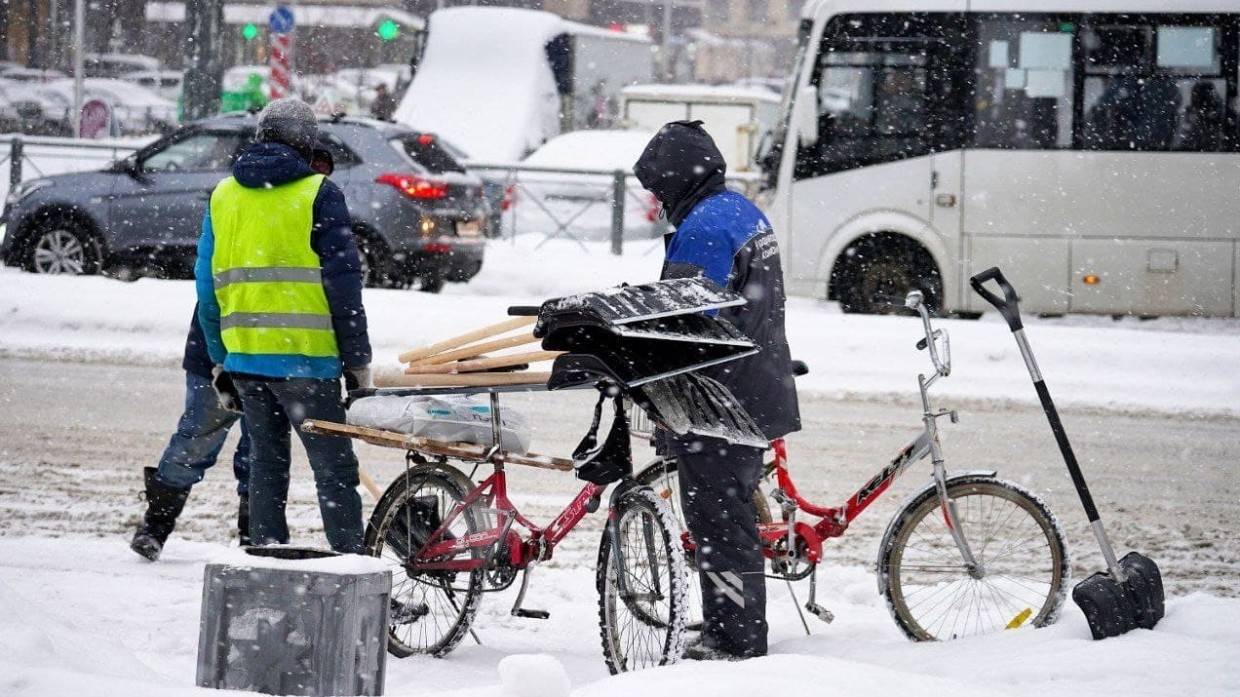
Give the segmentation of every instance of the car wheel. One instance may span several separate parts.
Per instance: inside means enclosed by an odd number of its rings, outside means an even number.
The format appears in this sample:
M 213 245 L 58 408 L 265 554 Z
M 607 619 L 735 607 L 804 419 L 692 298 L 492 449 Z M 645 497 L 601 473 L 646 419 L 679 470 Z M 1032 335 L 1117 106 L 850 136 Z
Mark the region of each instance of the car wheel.
M 357 231 L 355 235 L 363 274 L 363 283 L 365 287 L 384 288 L 393 287 L 396 283 L 386 247 L 382 241 L 365 232 Z
M 419 291 L 430 293 L 438 293 L 442 291 L 445 285 L 446 281 L 443 275 L 439 273 L 434 273 L 420 277 L 419 282 Z
M 34 273 L 47 274 L 90 275 L 98 272 L 101 264 L 102 254 L 98 244 L 93 237 L 80 229 L 80 225 L 65 219 L 51 219 L 38 227 L 30 237 L 25 263 L 26 269 Z

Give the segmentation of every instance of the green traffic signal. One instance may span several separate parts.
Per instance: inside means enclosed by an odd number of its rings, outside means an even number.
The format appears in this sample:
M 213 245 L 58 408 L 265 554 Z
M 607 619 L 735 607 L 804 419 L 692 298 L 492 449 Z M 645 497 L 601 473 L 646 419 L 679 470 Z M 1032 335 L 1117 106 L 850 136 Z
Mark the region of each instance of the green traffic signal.
M 381 41 L 387 42 L 396 39 L 400 33 L 399 25 L 394 21 L 390 19 L 385 19 L 378 27 L 376 32 Z
M 248 41 L 254 40 L 258 35 L 259 31 L 258 27 L 253 23 L 246 23 L 242 29 L 242 35 L 245 40 Z

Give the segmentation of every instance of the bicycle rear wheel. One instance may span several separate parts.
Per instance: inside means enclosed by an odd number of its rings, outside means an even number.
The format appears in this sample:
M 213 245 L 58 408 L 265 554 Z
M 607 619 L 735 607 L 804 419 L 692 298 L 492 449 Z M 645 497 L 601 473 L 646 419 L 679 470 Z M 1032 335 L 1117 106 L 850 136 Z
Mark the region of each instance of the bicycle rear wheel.
M 651 487 L 655 494 L 667 502 L 676 522 L 683 531 L 688 529 L 681 503 L 681 492 L 677 459 L 667 458 L 658 461 L 639 472 L 635 477 L 637 483 Z M 689 599 L 686 609 L 687 624 L 686 628 L 690 631 L 701 631 L 703 624 L 703 617 L 701 603 L 702 595 L 699 576 L 693 555 L 684 553 L 683 545 L 678 547 L 684 555 L 690 572 L 688 581 Z M 754 505 L 757 510 L 759 523 L 771 523 L 772 517 L 767 499 L 760 487 L 754 491 Z
M 481 598 L 484 571 L 480 568 L 470 571 L 415 571 L 410 564 L 411 557 L 419 552 L 456 504 L 463 500 L 472 483 L 460 471 L 445 465 L 419 465 L 398 476 L 384 493 L 371 516 L 365 540 L 368 553 L 384 560 L 392 571 L 392 583 L 388 651 L 399 658 L 422 653 L 441 658 L 458 645 L 469 629 Z M 464 510 L 447 529 L 446 536 L 459 538 L 481 530 L 480 515 L 471 507 Z M 453 558 L 468 559 L 474 553 L 466 552 Z
M 605 660 L 612 674 L 674 663 L 681 658 L 685 639 L 688 569 L 681 546 L 679 529 L 666 503 L 646 486 L 631 488 L 619 498 L 600 545 L 596 583 L 600 596 L 600 627 Z
M 911 640 L 945 640 L 988 633 L 1028 625 L 1041 627 L 1054 621 L 1065 597 L 1069 563 L 1062 534 L 1052 514 L 1037 497 L 1014 484 L 982 476 L 956 478 L 947 484 L 947 495 L 956 502 L 960 526 L 981 569 L 980 574 L 969 574 L 950 533 L 936 488 L 928 488 L 898 513 L 880 545 L 879 582 L 895 621 Z

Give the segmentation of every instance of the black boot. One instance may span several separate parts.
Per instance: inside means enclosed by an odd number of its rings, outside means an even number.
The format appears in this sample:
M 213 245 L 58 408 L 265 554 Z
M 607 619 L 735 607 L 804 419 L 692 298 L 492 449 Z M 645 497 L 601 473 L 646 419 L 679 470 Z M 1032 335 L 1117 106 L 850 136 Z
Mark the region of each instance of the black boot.
M 249 527 L 249 503 L 248 494 L 240 494 L 237 522 L 240 547 L 246 547 L 251 545 L 251 541 Z
M 145 493 L 148 508 L 142 522 L 136 530 L 130 545 L 134 552 L 151 561 L 157 560 L 168 537 L 174 529 L 175 523 L 185 504 L 189 491 L 176 489 L 160 483 L 155 477 L 156 468 L 148 467 L 144 469 Z

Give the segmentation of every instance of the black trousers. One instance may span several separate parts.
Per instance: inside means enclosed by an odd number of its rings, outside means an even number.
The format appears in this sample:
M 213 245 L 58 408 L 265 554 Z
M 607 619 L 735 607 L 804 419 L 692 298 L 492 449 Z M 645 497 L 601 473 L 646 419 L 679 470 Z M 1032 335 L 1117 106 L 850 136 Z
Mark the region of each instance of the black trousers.
M 757 528 L 757 512 L 752 499 L 763 468 L 763 451 L 756 448 L 732 445 L 719 439 L 688 436 L 669 440 L 667 450 L 678 459 L 682 505 L 688 527 L 697 545 L 696 559 L 700 575 L 704 621 L 703 638 L 709 645 L 736 656 L 758 656 L 767 654 L 766 596 L 764 572 L 765 564 Z

